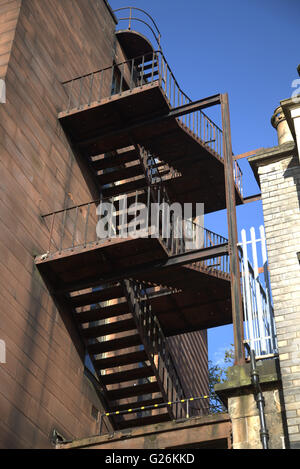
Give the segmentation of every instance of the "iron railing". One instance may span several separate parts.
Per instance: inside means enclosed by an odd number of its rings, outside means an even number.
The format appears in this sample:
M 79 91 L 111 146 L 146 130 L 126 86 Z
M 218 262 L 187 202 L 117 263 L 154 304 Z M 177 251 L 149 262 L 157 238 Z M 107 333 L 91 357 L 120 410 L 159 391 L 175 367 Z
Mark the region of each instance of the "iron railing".
M 162 228 L 159 233 L 162 241 L 171 256 L 179 255 L 194 249 L 208 248 L 228 244 L 228 239 L 204 227 L 197 221 L 191 219 L 175 217 L 175 211 L 169 221 L 170 228 L 166 234 Z M 190 264 L 198 270 L 217 271 L 223 274 L 230 274 L 229 255 L 224 255 L 201 261 Z M 168 196 L 167 191 L 164 185 L 161 183 L 153 187 L 152 192 L 155 202 L 161 204 L 162 210 L 160 213 L 162 221 L 164 218 L 164 207 L 172 207 L 172 204 Z
M 67 98 L 62 110 L 66 114 L 75 112 L 85 108 L 97 105 L 104 100 L 110 99 L 114 96 L 130 92 L 136 89 L 155 84 L 159 85 L 168 101 L 171 109 L 191 103 L 192 101 L 181 89 L 173 73 L 161 51 L 154 51 L 147 54 L 77 77 L 63 83 Z M 199 110 L 182 116 L 176 119 L 184 129 L 213 151 L 223 161 L 223 137 L 222 130 L 203 111 Z M 234 179 L 237 187 L 242 193 L 242 172 L 236 160 L 234 166 Z
M 242 242 L 238 244 L 239 248 L 241 270 L 241 280 L 243 296 L 245 339 L 258 358 L 278 354 L 276 331 L 269 279 L 265 235 L 263 225 L 260 228 L 260 238 L 256 239 L 254 226 L 250 229 L 251 239 L 247 242 L 245 229 L 241 231 Z M 258 269 L 259 259 L 261 257 L 263 265 L 262 269 Z M 258 252 L 259 242 L 261 253 Z M 247 248 L 250 244 L 250 249 Z
M 136 22 L 141 23 L 147 27 L 152 33 L 154 38 L 158 45 L 159 49 L 161 48 L 161 34 L 158 28 L 156 23 L 150 15 L 146 11 L 139 8 L 133 7 L 124 7 L 117 9 L 113 11 L 116 15 L 118 22 L 128 21 L 128 31 L 132 30 L 132 24 Z M 122 17 L 118 16 L 121 11 L 125 16 L 126 14 L 129 16 Z M 145 19 L 140 18 L 133 15 L 137 14 L 145 18 Z M 150 19 L 150 24 L 149 22 Z
M 168 400 L 173 401 L 184 399 L 184 394 L 182 385 L 170 352 L 169 347 L 158 320 L 151 310 L 151 305 L 147 293 L 148 286 L 142 282 L 130 280 L 125 280 L 125 284 L 130 297 L 130 299 L 137 322 L 140 333 L 147 350 L 151 355 L 154 365 L 157 371 L 157 376 L 161 383 Z M 179 404 L 173 411 L 175 418 L 179 418 L 184 416 L 185 410 L 183 406 Z
M 273 318 L 273 310 L 272 305 L 268 305 L 267 295 L 262 285 L 255 277 L 253 268 L 250 262 L 248 260 L 248 266 L 243 262 L 241 263 L 242 269 L 242 277 L 243 299 L 245 315 L 245 331 L 246 341 L 256 353 L 258 357 L 262 357 L 264 355 L 270 355 L 276 353 L 276 342 L 273 323 L 269 321 L 269 311 L 271 310 Z M 249 309 L 249 301 L 251 305 Z
M 188 236 L 188 242 L 192 242 L 195 248 L 204 247 L 211 247 L 229 243 L 226 238 L 207 229 L 204 229 L 202 225 L 194 221 L 183 219 L 181 223 L 174 218 L 170 220 L 170 229 L 168 236 L 164 236 L 163 230 L 160 234 L 163 242 L 170 255 L 174 255 L 181 254 L 187 251 L 187 246 L 186 239 Z M 155 202 L 171 207 L 172 205 L 168 195 L 167 190 L 163 183 L 164 172 L 161 168 L 161 163 L 156 163 L 157 159 L 148 151 L 141 147 L 140 152 L 142 162 L 145 169 L 145 175 L 149 185 L 154 185 L 151 188 L 151 195 Z M 198 270 L 205 270 L 216 273 L 217 270 L 220 273 L 229 275 L 230 271 L 229 266 L 229 256 L 225 255 L 194 263 L 191 265 Z M 162 220 L 165 214 L 160 213 Z
M 152 189 L 149 187 L 106 199 L 99 199 L 46 214 L 42 217 L 49 231 L 48 248 L 45 257 L 77 248 L 86 248 L 93 244 L 99 244 L 116 237 L 156 237 L 160 239 L 171 256 L 182 254 L 188 251 L 228 244 L 227 239 L 209 230 L 192 220 L 186 220 L 179 204 L 169 206 L 169 201 L 165 194 L 165 190 L 155 185 Z M 204 268 L 218 270 L 227 273 L 229 268 L 227 255 L 195 263 Z M 138 217 L 142 209 L 145 217 L 139 221 L 138 227 L 131 222 Z M 101 228 L 105 230 L 105 236 L 101 237 L 101 231 L 99 225 L 100 220 L 102 224 Z M 153 211 L 153 202 L 156 207 Z
M 242 197 L 243 195 L 243 189 L 242 180 L 243 174 L 241 169 L 237 161 L 235 159 L 233 162 L 234 180 L 236 186 Z
M 129 404 L 127 410 L 118 410 L 110 412 L 105 412 L 100 414 L 100 429 L 99 434 L 102 435 L 110 433 L 110 427 L 107 419 L 110 417 L 137 414 L 143 415 L 143 413 L 147 413 L 150 411 L 156 411 L 165 408 L 172 408 L 177 405 L 184 406 L 185 408 L 185 418 L 188 419 L 192 418 L 218 414 L 225 413 L 225 408 L 219 408 L 222 406 L 213 404 L 215 398 L 215 394 L 214 394 L 186 398 L 176 401 L 170 401 L 151 405 L 131 408 Z M 203 406 L 196 406 L 194 405 L 200 402 L 207 402 L 207 405 Z
M 173 108 L 179 106 L 191 101 L 186 94 L 182 92 L 174 76 L 163 55 L 161 47 L 161 34 L 153 18 L 145 11 L 139 8 L 129 6 L 113 10 L 119 22 L 128 21 L 128 31 L 132 30 L 132 23 L 142 23 L 150 30 L 158 46 L 162 59 L 158 60 L 160 67 L 160 83 L 169 99 Z M 203 140 L 208 144 L 214 143 L 213 149 L 218 155 L 222 156 L 222 130 L 214 123 L 202 112 L 198 112 L 188 116 L 184 116 L 179 119 L 190 129 L 193 129 L 193 133 L 199 135 L 199 132 L 195 132 L 195 128 L 201 127 L 201 122 L 199 122 L 204 115 L 206 119 L 203 130 Z M 242 171 L 237 161 L 234 161 L 234 178 L 236 186 L 242 196 L 243 195 L 242 180 Z M 136 13 L 145 17 L 146 21 L 134 16 Z M 127 14 L 128 16 L 122 17 L 118 16 L 120 12 Z M 172 177 L 176 177 L 179 172 L 173 171 Z M 176 101 L 176 94 L 177 96 L 177 104 Z
M 92 106 L 115 95 L 120 95 L 125 92 L 155 83 L 160 85 L 172 109 L 193 102 L 181 89 L 161 50 L 152 52 L 93 72 L 92 72 L 65 82 L 63 84 L 67 97 L 67 103 L 62 111 L 66 113 L 77 111 L 85 107 Z M 179 118 L 178 119 L 192 134 L 213 150 L 222 158 L 222 131 L 203 111 L 199 110 Z

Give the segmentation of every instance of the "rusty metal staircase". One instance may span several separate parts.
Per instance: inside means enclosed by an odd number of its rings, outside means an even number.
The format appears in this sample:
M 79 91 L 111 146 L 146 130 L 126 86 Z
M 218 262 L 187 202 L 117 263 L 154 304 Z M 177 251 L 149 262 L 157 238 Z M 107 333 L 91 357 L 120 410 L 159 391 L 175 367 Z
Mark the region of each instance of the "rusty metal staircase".
M 179 110 L 184 106 L 193 104 L 189 97 L 181 90 L 164 56 L 161 51 L 154 51 L 74 79 L 64 83 L 66 98 L 64 109 L 59 115 L 59 119 L 66 133 L 90 168 L 103 171 L 102 159 L 101 155 L 127 148 L 133 145 L 135 150 L 139 144 L 154 156 L 155 164 L 164 167 L 164 182 L 169 191 L 170 199 L 181 203 L 201 201 L 205 203 L 205 209 L 207 213 L 225 208 L 224 162 L 223 155 L 222 130 L 201 110 L 191 112 L 187 115 L 173 114 L 174 110 Z M 135 185 L 128 182 L 124 190 L 143 186 L 143 178 L 138 164 L 132 164 L 137 153 L 125 154 L 119 158 L 120 165 L 124 162 L 127 169 L 110 176 L 97 175 L 102 182 L 116 182 L 118 178 L 124 179 L 136 177 Z M 234 161 L 234 176 L 237 204 L 243 203 L 242 190 L 242 174 L 237 162 Z M 113 164 L 117 164 L 118 158 L 114 158 Z M 113 190 L 105 193 L 114 194 Z M 210 190 L 213 184 L 214 191 Z
M 126 408 L 132 407 L 131 416 L 138 413 L 133 409 L 165 402 L 184 399 L 182 387 L 157 318 L 151 313 L 151 305 L 147 298 L 147 286 L 127 279 L 122 282 L 111 285 L 83 294 L 70 297 L 69 301 L 99 381 L 103 387 L 102 391 L 105 399 L 107 412 L 112 412 Z M 123 417 L 114 416 L 114 425 L 118 428 L 122 428 L 160 422 L 184 416 L 182 408 L 167 406 L 167 412 L 155 411 L 124 420 Z
M 227 324 L 232 321 L 228 253 L 228 240 L 193 223 L 192 230 L 203 230 L 203 245 L 194 252 L 186 249 L 186 238 L 175 238 L 176 226 L 171 225 L 171 236 L 165 237 L 160 231 L 156 237 L 132 238 L 119 239 L 115 237 L 100 241 L 96 234 L 97 214 L 95 208 L 109 200 L 118 214 L 113 234 L 120 235 L 122 225 L 122 198 L 126 196 L 128 204 L 142 202 L 148 207 L 151 202 L 205 202 L 205 213 L 225 208 L 224 163 L 222 153 L 222 131 L 200 109 L 183 116 L 171 113 L 192 102 L 181 90 L 161 51 L 153 51 L 69 81 L 63 84 L 66 92 L 66 104 L 58 118 L 72 145 L 90 173 L 101 196 L 100 200 L 74 206 L 44 216 L 45 225 L 50 233 L 48 251 L 36 259 L 36 264 L 58 305 L 74 320 L 101 386 L 105 408 L 116 429 L 161 422 L 184 416 L 184 409 L 179 405 L 140 413 L 137 409 L 166 402 L 179 401 L 184 398 L 182 385 L 165 337 Z M 241 173 L 235 164 L 235 195 L 237 203 L 243 203 L 241 188 Z M 133 410 L 126 416 L 116 414 L 129 408 Z

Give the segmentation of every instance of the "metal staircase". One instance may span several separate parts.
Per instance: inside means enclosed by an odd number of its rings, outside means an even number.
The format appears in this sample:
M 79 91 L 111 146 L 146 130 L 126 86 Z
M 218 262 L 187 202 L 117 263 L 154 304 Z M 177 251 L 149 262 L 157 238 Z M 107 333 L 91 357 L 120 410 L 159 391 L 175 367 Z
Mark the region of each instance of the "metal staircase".
M 114 427 L 118 429 L 184 417 L 186 413 L 180 403 L 142 413 L 134 409 L 183 399 L 182 377 L 174 365 L 165 337 L 227 324 L 232 322 L 228 240 L 200 226 L 194 221 L 189 221 L 192 237 L 201 233 L 202 244 L 193 249 L 188 249 L 185 231 L 178 238 L 178 220 L 172 219 L 168 236 L 159 228 L 156 237 L 151 236 L 152 225 L 148 220 L 145 237 L 119 236 L 130 222 L 129 210 L 121 205 L 125 196 L 128 204 L 144 203 L 149 212 L 151 203 L 204 202 L 206 213 L 226 208 L 223 158 L 222 151 L 222 130 L 200 110 L 181 115 L 181 107 L 194 105 L 179 86 L 161 51 L 153 51 L 63 83 L 67 99 L 58 118 L 69 140 L 92 177 L 98 191 L 101 195 L 100 199 L 66 208 L 43 216 L 49 235 L 47 251 L 36 258 L 35 262 L 58 306 L 75 322 L 81 340 L 89 356 L 102 389 L 103 401 Z M 110 237 L 100 240 L 97 231 L 98 211 L 107 201 L 112 205 L 116 213 L 115 221 L 109 227 Z M 237 203 L 243 203 L 241 191 L 241 173 L 235 164 L 235 195 Z M 129 406 L 133 410 L 128 415 L 116 415 Z M 122 220 L 125 212 L 128 217 L 126 223 Z
M 184 399 L 182 387 L 157 318 L 151 313 L 151 305 L 147 297 L 147 286 L 128 280 L 70 298 L 76 320 L 98 378 L 103 387 L 103 393 L 106 403 L 108 413 L 125 406 L 134 408 L 144 406 L 154 405 L 159 403 Z M 177 418 L 184 415 L 183 407 L 168 407 L 167 412 L 156 411 L 127 420 L 121 417 L 114 416 L 114 425 L 118 428 L 140 425 L 147 423 L 155 423 Z
M 191 100 L 180 88 L 161 50 L 151 52 L 71 80 L 63 84 L 66 92 L 66 102 L 63 110 L 59 115 L 59 120 L 69 137 L 74 143 L 93 171 L 104 169 L 98 155 L 113 152 L 133 146 L 133 153 L 121 156 L 119 162 L 124 162 L 125 168 L 111 176 L 98 175 L 102 182 L 116 182 L 120 179 L 137 178 L 135 185 L 128 182 L 123 191 L 142 186 L 144 181 L 138 164 L 133 164 L 134 158 L 138 159 L 137 146 L 141 146 L 154 157 L 155 165 L 163 167 L 163 181 L 169 189 L 170 198 L 182 203 L 201 201 L 205 203 L 205 209 L 207 213 L 225 208 L 224 162 L 223 155 L 222 130 L 200 109 L 186 115 L 172 114 L 173 110 L 193 104 Z M 237 204 L 243 203 L 242 190 L 242 173 L 236 161 L 234 161 L 234 176 Z M 104 196 L 113 195 L 115 191 L 107 191 Z M 112 158 L 112 164 L 117 163 L 117 158 Z M 113 86 L 108 85 L 113 79 Z M 215 191 L 210 191 L 213 184 Z

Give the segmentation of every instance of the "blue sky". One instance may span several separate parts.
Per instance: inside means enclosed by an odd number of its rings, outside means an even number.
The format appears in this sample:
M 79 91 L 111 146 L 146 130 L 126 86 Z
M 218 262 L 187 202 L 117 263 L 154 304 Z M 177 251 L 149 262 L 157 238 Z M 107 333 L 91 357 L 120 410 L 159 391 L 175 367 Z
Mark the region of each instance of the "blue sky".
M 269 147 L 277 144 L 276 133 L 270 123 L 270 119 L 280 100 L 290 97 L 293 91 L 292 82 L 298 77 L 296 69 L 300 61 L 300 0 L 185 0 L 132 0 L 128 3 L 123 0 L 110 0 L 110 5 L 114 9 L 129 5 L 146 10 L 154 19 L 162 35 L 162 50 L 180 86 L 194 101 L 214 94 L 227 92 L 229 96 L 233 152 L 237 154 L 263 147 Z M 224 349 L 232 343 L 232 326 L 209 331 L 209 356 L 214 361 L 218 361 L 224 356 Z M 258 228 L 263 222 L 261 202 L 256 202 L 237 208 L 238 228 L 239 234 L 243 227 L 248 231 L 251 226 Z M 244 175 L 243 179 L 244 195 L 258 194 L 259 189 L 247 161 L 241 159 L 240 164 Z M 206 218 L 206 227 L 226 236 L 227 232 L 227 224 L 225 210 Z

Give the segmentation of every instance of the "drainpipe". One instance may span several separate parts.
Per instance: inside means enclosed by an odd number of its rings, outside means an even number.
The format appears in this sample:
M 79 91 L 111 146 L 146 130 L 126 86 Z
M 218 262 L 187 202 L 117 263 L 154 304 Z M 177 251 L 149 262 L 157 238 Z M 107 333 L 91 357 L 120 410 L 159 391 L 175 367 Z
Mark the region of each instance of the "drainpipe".
M 254 350 L 250 349 L 249 344 L 245 343 L 245 346 L 248 352 L 250 357 L 251 369 L 251 381 L 254 388 L 255 394 L 255 399 L 256 401 L 260 419 L 260 438 L 262 443 L 263 449 L 268 449 L 269 433 L 267 429 L 264 410 L 265 402 L 259 381 L 259 373 L 256 366 L 256 361 L 255 354 Z

